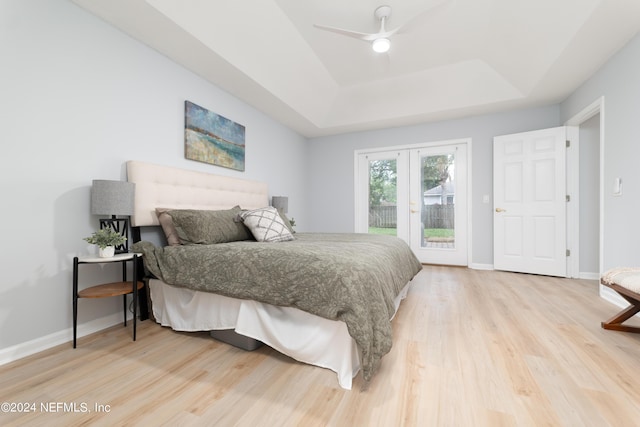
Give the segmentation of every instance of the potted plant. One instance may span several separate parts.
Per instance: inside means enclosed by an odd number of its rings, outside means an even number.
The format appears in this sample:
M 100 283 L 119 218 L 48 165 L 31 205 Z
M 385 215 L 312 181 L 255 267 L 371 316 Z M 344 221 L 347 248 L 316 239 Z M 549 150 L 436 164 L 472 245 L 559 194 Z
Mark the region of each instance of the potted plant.
M 106 227 L 94 232 L 91 236 L 84 238 L 88 243 L 97 245 L 99 248 L 99 257 L 113 257 L 115 252 L 115 247 L 124 244 L 127 238 L 111 228 L 112 227 Z

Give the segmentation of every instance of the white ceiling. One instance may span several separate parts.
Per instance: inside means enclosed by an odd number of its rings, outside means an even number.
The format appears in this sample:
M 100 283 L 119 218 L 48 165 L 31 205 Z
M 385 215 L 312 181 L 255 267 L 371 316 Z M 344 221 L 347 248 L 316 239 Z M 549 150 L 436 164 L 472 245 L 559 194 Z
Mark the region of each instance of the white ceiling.
M 307 137 L 404 125 L 560 102 L 602 65 L 640 30 L 640 0 L 225 0 L 72 0 L 79 5 Z M 368 43 L 315 28 L 313 23 L 369 33 L 377 32 L 379 24 L 372 12 L 382 4 L 391 5 L 392 13 L 386 28 L 394 28 L 411 21 L 404 32 L 393 35 L 391 50 L 385 54 L 375 54 Z

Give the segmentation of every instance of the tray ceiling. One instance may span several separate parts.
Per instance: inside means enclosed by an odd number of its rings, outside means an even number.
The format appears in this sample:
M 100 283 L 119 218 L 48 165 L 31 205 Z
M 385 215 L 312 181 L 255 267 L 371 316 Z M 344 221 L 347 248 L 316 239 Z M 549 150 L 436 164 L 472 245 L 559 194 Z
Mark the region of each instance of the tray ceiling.
M 412 124 L 561 102 L 640 30 L 640 0 L 630 0 L 375 0 L 255 0 L 233 1 L 188 0 L 74 0 L 77 4 L 239 98 L 307 137 Z M 380 4 L 389 4 L 393 9 L 386 28 L 393 28 L 407 23 L 402 32 L 391 36 L 391 49 L 385 54 L 374 53 L 369 43 L 316 28 L 314 24 L 338 27 L 365 33 L 377 33 L 379 24 L 373 13 Z

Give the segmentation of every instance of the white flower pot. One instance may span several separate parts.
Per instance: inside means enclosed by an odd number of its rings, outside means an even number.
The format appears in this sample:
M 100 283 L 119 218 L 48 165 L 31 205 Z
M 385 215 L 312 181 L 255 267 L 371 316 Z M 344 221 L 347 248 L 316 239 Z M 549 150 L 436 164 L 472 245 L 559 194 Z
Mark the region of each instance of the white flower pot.
M 115 253 L 115 247 L 113 246 L 108 246 L 104 248 L 99 248 L 99 257 L 106 258 L 113 257 Z

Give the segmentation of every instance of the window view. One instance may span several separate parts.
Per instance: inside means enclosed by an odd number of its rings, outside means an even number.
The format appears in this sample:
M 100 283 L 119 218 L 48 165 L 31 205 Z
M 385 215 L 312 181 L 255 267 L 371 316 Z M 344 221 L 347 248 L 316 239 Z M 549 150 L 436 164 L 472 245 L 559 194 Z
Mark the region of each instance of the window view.
M 454 221 L 455 205 L 454 154 L 420 155 L 421 202 L 411 202 L 422 206 L 412 206 L 412 209 L 419 209 L 421 216 L 421 247 L 426 248 L 455 248 L 455 226 Z M 369 211 L 368 232 L 374 234 L 397 235 L 397 159 L 383 159 L 381 160 L 369 160 L 368 164 L 369 172 Z
M 426 156 L 421 157 L 422 207 L 421 211 L 423 231 L 422 247 L 431 248 L 455 248 L 455 226 L 454 222 L 455 196 L 454 163 L 454 154 L 442 154 L 444 155 Z
M 386 159 L 384 160 L 375 160 L 369 161 L 369 233 L 374 234 L 380 234 L 397 235 L 397 159 Z

